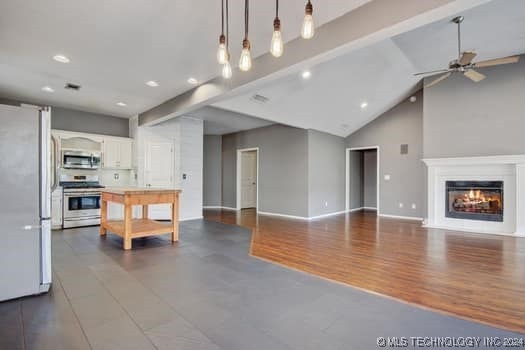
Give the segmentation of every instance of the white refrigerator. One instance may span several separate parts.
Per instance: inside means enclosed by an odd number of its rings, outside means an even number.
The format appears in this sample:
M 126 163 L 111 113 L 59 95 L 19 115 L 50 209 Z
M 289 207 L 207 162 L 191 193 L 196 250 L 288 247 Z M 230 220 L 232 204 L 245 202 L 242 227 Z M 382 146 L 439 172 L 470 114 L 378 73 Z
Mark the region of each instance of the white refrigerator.
M 47 292 L 51 283 L 51 189 L 55 182 L 54 169 L 51 165 L 51 155 L 54 149 L 51 137 L 51 109 L 27 105 L 15 106 L 0 104 L 0 237 L 0 301 Z

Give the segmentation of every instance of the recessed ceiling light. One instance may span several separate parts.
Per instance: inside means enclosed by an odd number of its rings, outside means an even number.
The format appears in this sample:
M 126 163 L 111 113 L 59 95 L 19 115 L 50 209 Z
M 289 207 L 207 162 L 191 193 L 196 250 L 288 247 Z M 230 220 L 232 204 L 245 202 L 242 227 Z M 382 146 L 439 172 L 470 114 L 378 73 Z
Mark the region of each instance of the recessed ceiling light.
M 198 80 L 192 77 L 191 77 L 186 81 L 189 83 L 193 85 L 194 85 L 198 84 Z
M 303 71 L 301 75 L 303 79 L 309 79 L 311 76 L 311 72 L 307 70 L 308 71 Z
M 118 102 L 117 105 L 123 107 L 127 106 L 127 104 L 123 102 Z
M 45 86 L 41 88 L 41 90 L 47 92 L 51 93 L 55 91 L 52 87 L 48 86 Z
M 368 105 L 368 103 L 366 102 L 362 102 L 360 105 L 361 109 L 365 109 Z
M 58 54 L 54 56 L 53 55 L 53 59 L 58 62 L 63 63 L 69 63 L 70 61 L 71 60 L 67 57 L 63 55 L 59 54 Z
M 159 85 L 156 81 L 150 80 L 151 81 L 147 81 L 146 84 L 147 85 L 151 87 L 158 87 Z

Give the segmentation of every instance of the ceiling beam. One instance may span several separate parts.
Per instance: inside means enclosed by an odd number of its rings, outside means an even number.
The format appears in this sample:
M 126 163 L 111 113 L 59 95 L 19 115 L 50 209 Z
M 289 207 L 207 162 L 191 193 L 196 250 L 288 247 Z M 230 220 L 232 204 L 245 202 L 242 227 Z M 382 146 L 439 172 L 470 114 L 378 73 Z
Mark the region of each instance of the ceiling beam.
M 139 125 L 153 125 L 187 113 L 225 98 L 246 92 L 258 85 L 278 78 L 316 64 L 394 36 L 487 2 L 491 0 L 373 0 L 317 28 L 313 39 L 305 40 L 299 37 L 286 43 L 285 54 L 277 60 L 269 52 L 253 60 L 252 69 L 247 72 L 240 72 L 237 68 L 229 81 L 219 76 L 168 100 L 151 109 L 139 114 Z

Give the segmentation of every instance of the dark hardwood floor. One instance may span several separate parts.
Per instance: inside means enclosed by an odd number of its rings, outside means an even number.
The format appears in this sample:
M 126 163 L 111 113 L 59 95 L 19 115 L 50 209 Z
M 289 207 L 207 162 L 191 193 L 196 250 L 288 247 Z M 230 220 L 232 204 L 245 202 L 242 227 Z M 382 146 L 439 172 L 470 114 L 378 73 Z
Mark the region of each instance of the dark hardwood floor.
M 525 334 L 525 238 L 460 232 L 436 229 L 424 229 L 419 222 L 387 218 L 378 218 L 374 212 L 354 212 L 311 221 L 306 221 L 259 215 L 250 209 L 239 212 L 223 210 L 204 210 L 204 219 L 243 226 L 253 229 L 251 251 L 253 256 L 369 291 L 442 312 Z

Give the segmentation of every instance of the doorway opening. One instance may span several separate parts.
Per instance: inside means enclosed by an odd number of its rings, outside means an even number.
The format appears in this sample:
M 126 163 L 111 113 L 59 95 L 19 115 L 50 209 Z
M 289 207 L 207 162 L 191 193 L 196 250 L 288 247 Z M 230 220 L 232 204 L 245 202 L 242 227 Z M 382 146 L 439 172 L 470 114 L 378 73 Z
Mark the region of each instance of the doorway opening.
M 246 149 L 241 149 L 237 150 L 237 170 L 236 206 L 237 210 L 252 208 L 258 209 L 258 201 L 259 197 L 258 188 L 259 151 L 259 148 L 248 148 Z
M 345 195 L 346 201 L 346 211 L 365 210 L 374 210 L 379 214 L 380 199 L 379 176 L 379 146 L 370 146 L 372 147 L 348 148 L 346 151 L 346 191 Z

